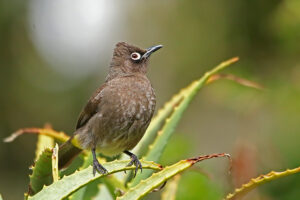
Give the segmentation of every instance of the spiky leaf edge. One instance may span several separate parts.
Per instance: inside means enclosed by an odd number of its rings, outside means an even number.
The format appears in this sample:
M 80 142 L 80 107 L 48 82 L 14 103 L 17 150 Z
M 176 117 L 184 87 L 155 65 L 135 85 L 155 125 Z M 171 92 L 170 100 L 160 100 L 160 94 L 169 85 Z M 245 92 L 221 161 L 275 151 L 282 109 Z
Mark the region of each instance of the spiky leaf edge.
M 233 193 L 228 194 L 225 199 L 228 200 L 240 198 L 252 190 L 261 185 L 274 180 L 287 176 L 298 173 L 300 172 L 300 167 L 299 167 L 292 169 L 288 169 L 284 171 L 280 172 L 278 172 L 272 171 L 267 174 L 263 175 L 260 175 L 259 177 L 251 179 L 248 183 L 244 184 L 239 188 L 236 188 Z
M 110 172 L 104 175 L 98 173 L 93 177 L 92 170 L 92 166 L 80 171 L 76 171 L 76 172 L 68 176 L 66 176 L 48 186 L 44 186 L 44 188 L 38 193 L 33 196 L 28 197 L 29 200 L 37 200 L 44 199 L 51 200 L 62 199 L 67 197 L 74 192 L 83 187 L 89 183 L 106 176 L 120 171 L 135 169 L 135 166 L 127 166 L 129 160 L 123 160 L 121 161 L 118 160 L 102 164 Z M 148 169 L 157 170 L 161 170 L 161 166 L 153 162 L 141 161 L 144 169 Z
M 182 160 L 170 166 L 166 167 L 162 170 L 158 172 L 153 174 L 148 178 L 144 180 L 142 180 L 139 184 L 135 186 L 130 188 L 123 196 L 117 198 L 117 200 L 136 200 L 140 199 L 150 192 L 152 191 L 160 185 L 174 176 L 186 170 L 195 164 L 203 160 L 219 157 L 226 157 L 230 158 L 230 154 L 221 153 L 219 154 L 214 154 L 202 156 L 190 159 L 184 160 Z

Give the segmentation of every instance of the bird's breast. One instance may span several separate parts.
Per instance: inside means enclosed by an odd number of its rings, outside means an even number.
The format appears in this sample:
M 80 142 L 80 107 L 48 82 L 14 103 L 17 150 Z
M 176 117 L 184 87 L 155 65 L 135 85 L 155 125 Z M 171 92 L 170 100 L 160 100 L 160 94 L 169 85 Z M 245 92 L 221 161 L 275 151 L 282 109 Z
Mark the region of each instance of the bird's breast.
M 109 155 L 109 152 L 115 152 L 132 149 L 143 136 L 149 124 L 154 112 L 156 102 L 154 90 L 148 80 L 129 80 L 125 81 L 120 81 L 116 83 L 111 83 L 103 94 L 99 108 L 99 118 L 96 132 L 99 137 L 99 149 L 102 149 L 103 153 Z
M 154 111 L 156 102 L 155 95 L 153 88 L 148 80 L 135 79 L 130 79 L 124 80 L 119 80 L 118 83 L 112 83 L 108 89 L 107 93 L 111 93 L 108 95 L 103 95 L 110 98 L 106 98 L 102 103 L 107 105 L 108 109 L 104 109 L 102 111 L 106 111 L 110 115 L 114 114 L 119 118 L 135 119 L 137 120 L 145 118 L 146 119 L 152 116 Z M 101 113 L 101 109 L 102 108 L 107 106 L 101 105 L 100 110 Z

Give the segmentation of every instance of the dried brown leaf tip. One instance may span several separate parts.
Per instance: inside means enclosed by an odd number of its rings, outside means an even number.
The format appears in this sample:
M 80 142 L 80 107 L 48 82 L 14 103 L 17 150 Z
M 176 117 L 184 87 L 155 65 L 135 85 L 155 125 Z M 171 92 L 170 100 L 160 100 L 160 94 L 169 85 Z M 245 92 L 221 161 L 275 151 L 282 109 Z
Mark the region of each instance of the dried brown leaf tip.
M 265 87 L 260 84 L 253 81 L 248 80 L 231 74 L 215 74 L 208 79 L 206 83 L 208 84 L 220 79 L 225 79 L 233 81 L 243 86 L 253 88 L 260 90 L 265 90 Z
M 3 141 L 8 143 L 13 141 L 18 137 L 21 135 L 26 134 L 37 134 L 46 135 L 50 137 L 52 137 L 58 139 L 62 141 L 64 141 L 68 140 L 69 136 L 64 133 L 65 132 L 60 132 L 54 131 L 51 127 L 43 128 L 37 128 L 34 127 L 30 128 L 26 128 L 20 129 L 13 133 L 9 136 L 3 139 Z
M 230 172 L 232 168 L 232 160 L 230 154 L 224 153 L 219 153 L 217 154 L 213 154 L 201 156 L 195 158 L 187 159 L 186 161 L 191 163 L 193 165 L 198 162 L 208 159 L 222 157 L 226 157 L 228 158 L 230 162 L 230 166 L 229 171 Z
M 26 133 L 38 134 L 39 133 L 41 129 L 37 128 L 23 128 L 25 129 L 20 129 L 13 133 L 9 136 L 3 139 L 5 140 L 2 141 L 9 143 L 7 142 L 11 142 L 13 141 L 19 136 Z

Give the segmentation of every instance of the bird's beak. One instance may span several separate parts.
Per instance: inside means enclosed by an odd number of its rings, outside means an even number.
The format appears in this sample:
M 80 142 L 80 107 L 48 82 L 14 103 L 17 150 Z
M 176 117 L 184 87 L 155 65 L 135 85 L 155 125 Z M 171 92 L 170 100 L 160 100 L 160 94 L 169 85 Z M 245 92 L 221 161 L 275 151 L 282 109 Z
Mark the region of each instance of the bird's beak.
M 142 59 L 146 59 L 153 53 L 163 47 L 163 45 L 155 45 L 157 46 L 153 46 L 151 47 L 146 49 L 146 53 L 144 53 L 144 56 L 143 54 Z

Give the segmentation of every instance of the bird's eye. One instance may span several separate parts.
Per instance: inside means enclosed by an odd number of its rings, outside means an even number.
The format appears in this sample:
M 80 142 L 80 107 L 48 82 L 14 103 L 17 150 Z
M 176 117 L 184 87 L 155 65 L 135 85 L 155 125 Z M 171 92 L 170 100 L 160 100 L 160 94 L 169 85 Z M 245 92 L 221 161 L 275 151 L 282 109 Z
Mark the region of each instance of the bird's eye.
M 139 60 L 141 57 L 141 55 L 139 53 L 135 52 L 131 54 L 131 59 L 135 61 Z

